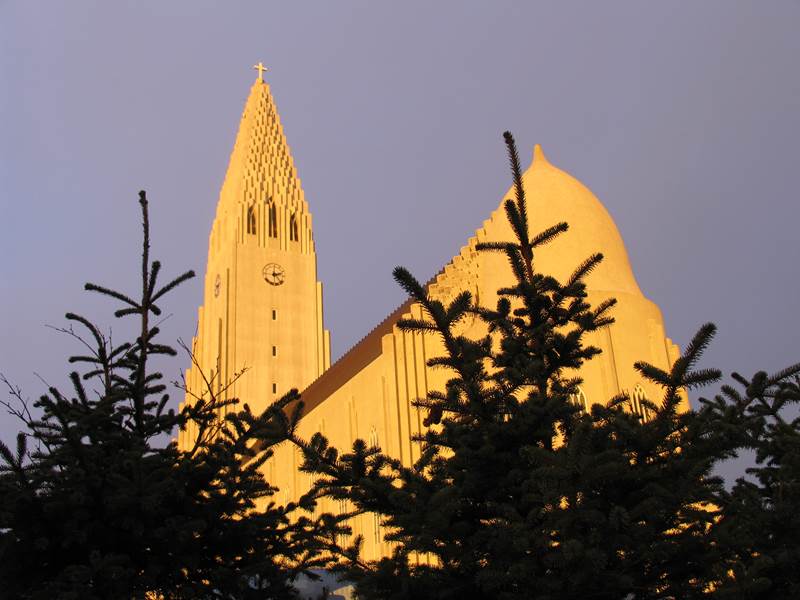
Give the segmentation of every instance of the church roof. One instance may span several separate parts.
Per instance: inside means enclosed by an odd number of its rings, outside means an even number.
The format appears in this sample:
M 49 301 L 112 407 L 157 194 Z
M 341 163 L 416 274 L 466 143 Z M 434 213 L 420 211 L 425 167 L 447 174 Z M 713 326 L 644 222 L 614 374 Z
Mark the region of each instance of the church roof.
M 384 335 L 391 333 L 394 326 L 412 307 L 413 301 L 408 299 L 391 313 L 331 366 L 302 392 L 302 399 L 304 403 L 304 415 L 309 412 L 329 397 L 356 374 L 381 354 L 381 341 Z
M 591 191 L 578 180 L 549 162 L 540 146 L 535 145 L 532 162 L 523 175 L 531 232 L 536 233 L 562 221 L 569 223 L 569 230 L 552 243 L 537 250 L 535 257 L 535 267 L 538 271 L 552 275 L 563 281 L 584 261 L 595 252 L 602 252 L 605 260 L 586 278 L 588 291 L 602 292 L 612 296 L 616 294 L 642 295 L 632 271 L 625 247 L 615 223 L 605 208 Z M 397 321 L 409 312 L 413 303 L 410 299 L 395 310 L 340 358 L 302 393 L 306 414 L 322 402 L 357 373 L 380 355 L 382 337 L 391 332 Z M 473 254 L 479 242 L 514 239 L 503 208 L 504 200 L 516 196 L 512 185 L 497 208 L 456 257 L 428 282 L 427 287 L 435 285 L 459 257 Z
M 612 218 L 604 206 L 590 190 L 574 177 L 549 162 L 540 145 L 535 145 L 531 166 L 523 173 L 523 183 L 526 195 L 532 235 L 560 222 L 568 222 L 569 229 L 552 243 L 539 249 L 535 256 L 535 269 L 564 281 L 573 270 L 593 253 L 602 252 L 605 260 L 586 278 L 587 290 L 641 295 L 621 236 Z M 484 226 L 488 239 L 513 239 L 502 202 Z M 512 185 L 503 198 L 515 198 L 515 193 Z

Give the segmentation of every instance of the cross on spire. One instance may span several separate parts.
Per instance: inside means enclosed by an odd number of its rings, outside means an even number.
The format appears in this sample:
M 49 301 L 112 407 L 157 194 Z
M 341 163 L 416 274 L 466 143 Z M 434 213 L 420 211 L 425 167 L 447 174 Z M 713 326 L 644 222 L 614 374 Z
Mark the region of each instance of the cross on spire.
M 259 82 L 263 82 L 263 73 L 268 70 L 268 68 L 264 66 L 262 61 L 252 67 L 258 71 L 258 80 Z

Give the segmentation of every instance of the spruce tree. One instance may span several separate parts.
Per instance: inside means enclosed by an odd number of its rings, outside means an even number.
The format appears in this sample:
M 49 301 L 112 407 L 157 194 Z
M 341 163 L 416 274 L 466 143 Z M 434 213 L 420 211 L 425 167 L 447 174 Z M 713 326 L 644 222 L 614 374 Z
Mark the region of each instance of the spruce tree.
M 748 600 L 763 599 L 787 600 L 800 597 L 800 575 L 796 566 L 800 563 L 800 422 L 797 409 L 800 399 L 800 363 L 771 375 L 759 371 L 750 380 L 734 372 L 733 377 L 738 386 L 725 385 L 717 397 L 703 401 L 716 416 L 719 428 L 739 450 L 755 451 L 755 466 L 747 469 L 747 474 L 737 479 L 731 490 L 722 492 L 719 501 L 723 513 L 713 529 L 713 540 L 724 552 L 718 567 L 716 591 L 719 598 Z
M 394 549 L 391 557 L 369 563 L 360 558 L 358 538 L 350 548 L 333 548 L 346 558 L 342 567 L 362 598 L 518 599 L 607 598 L 689 598 L 704 595 L 713 577 L 705 535 L 718 514 L 713 502 L 722 484 L 711 472 L 716 459 L 730 454 L 730 447 L 714 433 L 713 420 L 707 411 L 682 413 L 678 409 L 683 391 L 717 380 L 720 372 L 695 368 L 714 331 L 713 325 L 704 325 L 668 373 L 644 362 L 636 365 L 641 374 L 664 387 L 661 403 L 645 403 L 651 415 L 646 422 L 626 408 L 629 399 L 623 395 L 586 413 L 570 399 L 581 382 L 578 369 L 601 351 L 586 343 L 585 334 L 612 324 L 613 299 L 590 307 L 584 280 L 603 258 L 599 253 L 588 257 L 565 282 L 536 270 L 536 250 L 568 230 L 566 222 L 532 235 L 519 162 L 513 139 L 507 132 L 506 141 L 516 196 L 503 204 L 515 239 L 478 245 L 481 252 L 504 252 L 510 267 L 510 279 L 494 307 L 479 306 L 467 290 L 446 305 L 432 297 L 406 269 L 398 267 L 393 274 L 400 285 L 423 309 L 424 318 L 400 320 L 399 328 L 441 337 L 446 353 L 428 361 L 428 366 L 447 369 L 451 374 L 444 390 L 432 391 L 414 403 L 427 412 L 420 459 L 410 467 L 357 439 L 348 453 L 341 454 L 319 433 L 307 443 L 295 438 L 306 454 L 303 469 L 316 474 L 315 494 L 351 502 L 353 513 L 377 513 Z M 484 321 L 489 333 L 479 340 L 457 334 L 457 325 L 471 313 Z
M 26 422 L 14 449 L 0 443 L 0 588 L 2 597 L 39 599 L 162 598 L 296 598 L 291 582 L 300 573 L 321 564 L 319 551 L 323 541 L 322 516 L 314 522 L 296 504 L 280 505 L 273 500 L 276 489 L 263 478 L 261 466 L 295 426 L 298 414 L 287 407 L 297 400 L 293 391 L 258 415 L 215 393 L 216 381 L 201 398 L 178 412 L 171 408 L 162 374 L 152 367 L 154 357 L 175 355 L 173 347 L 159 342 L 159 328 L 152 320 L 160 315 L 163 296 L 194 275 L 191 271 L 159 286 L 160 262 L 151 260 L 147 198 L 142 191 L 140 199 L 144 235 L 138 296 L 134 297 L 92 283 L 85 287 L 121 303 L 115 317 L 136 319 L 136 335 L 129 341 L 114 347 L 96 324 L 75 313 L 66 314 L 71 326 L 67 331 L 83 341 L 86 352 L 69 359 L 84 370 L 71 372 L 69 392 L 53 387 L 29 411 L 26 405 L 6 405 Z M 163 440 L 190 426 L 196 433 L 196 443 L 185 451 Z M 20 402 L 23 394 L 12 389 Z

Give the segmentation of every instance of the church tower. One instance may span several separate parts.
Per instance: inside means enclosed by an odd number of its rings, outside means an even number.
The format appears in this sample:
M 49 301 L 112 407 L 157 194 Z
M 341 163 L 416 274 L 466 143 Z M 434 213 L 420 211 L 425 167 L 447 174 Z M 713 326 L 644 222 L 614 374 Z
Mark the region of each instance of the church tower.
M 208 384 L 224 398 L 235 397 L 247 402 L 256 413 L 292 388 L 304 389 L 327 369 L 330 363 L 329 333 L 323 326 L 322 285 L 317 279 L 312 219 L 283 131 L 269 86 L 263 79 L 264 66 L 259 63 L 257 77 L 246 102 L 210 234 L 203 303 L 198 312 L 198 327 L 192 346 L 194 364 L 186 372 L 187 402 L 208 395 Z

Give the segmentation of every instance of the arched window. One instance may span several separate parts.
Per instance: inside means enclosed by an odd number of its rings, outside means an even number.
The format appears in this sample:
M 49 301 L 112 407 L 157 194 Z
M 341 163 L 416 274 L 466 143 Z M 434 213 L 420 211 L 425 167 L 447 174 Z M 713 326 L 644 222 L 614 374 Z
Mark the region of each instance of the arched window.
M 268 213 L 268 233 L 269 237 L 276 238 L 278 237 L 278 233 L 277 214 L 276 207 L 275 203 L 270 203 Z
M 299 241 L 298 224 L 296 215 L 292 214 L 290 217 L 290 225 L 289 223 L 290 231 L 290 241 Z
M 378 447 L 378 434 L 376 428 L 372 427 L 369 434 L 368 443 L 368 447 L 372 448 L 373 447 Z
M 632 413 L 638 415 L 645 422 L 650 420 L 651 416 L 651 412 L 647 406 L 642 402 L 647 400 L 646 394 L 640 385 L 636 385 L 629 401 L 629 405 Z
M 576 392 L 570 395 L 570 400 L 575 406 L 579 408 L 582 413 L 590 413 L 590 404 L 587 398 L 585 393 L 580 386 L 578 387 Z
M 248 234 L 255 235 L 256 233 L 256 217 L 254 207 L 250 206 L 247 211 L 247 220 L 246 229 Z

